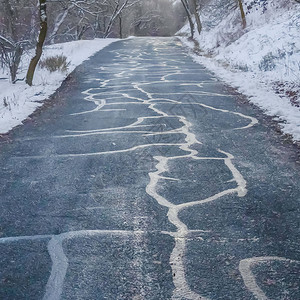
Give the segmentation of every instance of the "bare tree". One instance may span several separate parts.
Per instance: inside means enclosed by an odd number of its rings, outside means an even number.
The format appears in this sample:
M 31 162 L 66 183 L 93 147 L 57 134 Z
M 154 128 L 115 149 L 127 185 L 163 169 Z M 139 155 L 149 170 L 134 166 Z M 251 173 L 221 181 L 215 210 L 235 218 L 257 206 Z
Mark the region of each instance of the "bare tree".
M 0 56 L 2 64 L 6 66 L 9 71 L 12 83 L 15 83 L 17 79 L 17 73 L 20 63 L 21 58 L 23 51 L 23 42 L 18 41 L 17 31 L 16 28 L 17 12 L 12 6 L 12 1 L 6 0 L 2 0 L 4 11 L 4 19 L 5 31 L 2 33 L 5 33 L 5 37 L 0 35 Z
M 245 12 L 243 6 L 242 0 L 237 0 L 238 2 L 238 4 L 241 16 L 242 21 L 242 25 L 243 29 L 246 28 L 246 19 Z
M 99 9 L 103 1 L 100 2 L 95 0 L 48 0 L 48 10 L 48 15 L 52 17 L 49 18 L 48 27 L 50 32 L 47 41 L 53 43 L 59 38 L 64 41 L 71 39 L 81 39 L 86 31 L 90 30 L 94 31 L 95 20 L 99 19 L 99 18 L 103 11 Z
M 26 83 L 30 86 L 32 86 L 32 83 L 35 70 L 38 63 L 42 54 L 43 46 L 46 37 L 47 31 L 47 23 L 46 4 L 46 0 L 39 0 L 39 4 L 40 22 L 40 30 L 37 43 L 36 48 L 35 56 L 31 59 L 29 67 L 27 72 L 26 79 Z
M 50 42 L 53 44 L 55 41 L 56 36 L 60 28 L 64 22 L 70 11 L 74 6 L 73 4 L 65 6 L 64 6 L 62 11 L 58 13 L 54 20 L 54 25 L 51 33 L 49 37 Z
M 13 40 L 17 39 L 16 38 L 16 30 L 14 24 L 16 19 L 14 14 L 15 14 L 13 9 L 9 0 L 2 0 L 4 9 L 6 22 L 5 22 L 7 29 L 6 31 L 9 37 Z
M 109 1 L 108 5 L 110 5 L 113 9 L 111 15 L 109 19 L 108 25 L 107 25 L 105 30 L 104 35 L 105 38 L 109 36 L 111 30 L 114 23 L 117 18 L 120 20 L 122 12 L 127 9 L 139 2 L 139 0 L 132 0 L 134 1 L 126 0 L 116 0 L 112 1 Z
M 194 36 L 194 30 L 195 32 L 193 20 L 192 13 L 189 6 L 188 0 L 181 0 L 181 2 L 186 12 L 190 27 L 191 37 L 193 40 Z
M 202 30 L 202 24 L 200 18 L 199 7 L 199 3 L 197 3 L 197 0 L 190 0 L 193 14 L 194 14 L 197 26 L 198 33 L 200 34 Z
M 118 18 L 119 20 L 119 36 L 122 40 L 123 36 L 123 33 L 122 28 L 123 30 L 122 18 L 122 14 L 120 14 Z
M 81 39 L 85 35 L 90 38 L 99 37 L 107 37 L 113 33 L 116 35 L 116 29 L 118 26 L 118 34 L 123 37 L 123 19 L 124 11 L 140 1 L 142 0 L 104 0 L 100 1 L 92 0 L 47 0 L 52 5 L 48 7 L 49 16 L 53 16 L 49 21 L 50 34 L 48 40 L 51 44 L 58 40 Z
M 0 37 L 0 55 L 2 63 L 9 69 L 10 74 L 12 83 L 15 83 L 17 80 L 17 73 L 22 55 L 23 51 L 22 43 L 16 43 L 12 42 L 5 38 L 1 36 Z

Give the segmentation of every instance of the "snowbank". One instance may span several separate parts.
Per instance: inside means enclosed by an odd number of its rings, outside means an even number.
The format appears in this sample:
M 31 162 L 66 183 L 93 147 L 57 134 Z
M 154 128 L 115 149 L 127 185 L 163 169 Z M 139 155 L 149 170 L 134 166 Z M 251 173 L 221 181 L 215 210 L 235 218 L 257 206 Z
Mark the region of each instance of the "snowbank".
M 201 49 L 204 53 L 210 55 L 200 56 L 193 55 L 195 61 L 204 65 L 218 75 L 222 80 L 235 87 L 241 92 L 248 96 L 250 101 L 264 110 L 266 114 L 273 116 L 280 121 L 282 132 L 291 134 L 295 140 L 300 140 L 300 108 L 295 105 L 300 105 L 300 5 L 294 1 L 286 5 L 284 0 L 272 1 L 270 0 L 266 11 L 262 8 L 249 10 L 246 16 L 247 22 L 247 29 L 243 31 L 239 23 L 240 19 L 238 11 L 234 11 L 217 25 L 211 28 L 205 27 L 206 22 L 204 17 L 204 29 L 200 36 L 195 35 Z M 195 46 L 182 37 L 183 42 L 191 48 Z M 185 26 L 180 32 L 188 34 L 189 27 Z M 245 1 L 246 8 L 250 1 Z M 287 94 L 294 96 L 292 100 Z
M 58 71 L 50 73 L 48 70 L 37 67 L 33 82 L 32 88 L 25 84 L 25 81 L 18 81 L 14 84 L 10 83 L 9 80 L 0 80 L 0 133 L 5 134 L 14 127 L 21 124 L 24 119 L 34 112 L 36 108 L 42 105 L 41 101 L 46 99 L 58 89 L 65 78 L 80 64 L 98 51 L 102 49 L 118 39 L 97 39 L 93 40 L 84 40 L 46 46 L 41 59 L 62 54 L 67 57 L 69 64 L 66 72 L 62 72 Z M 32 53 L 28 53 L 23 56 L 20 71 L 17 78 L 24 78 L 31 58 Z M 5 72 L 5 70 L 2 70 L 0 77 L 8 76 Z

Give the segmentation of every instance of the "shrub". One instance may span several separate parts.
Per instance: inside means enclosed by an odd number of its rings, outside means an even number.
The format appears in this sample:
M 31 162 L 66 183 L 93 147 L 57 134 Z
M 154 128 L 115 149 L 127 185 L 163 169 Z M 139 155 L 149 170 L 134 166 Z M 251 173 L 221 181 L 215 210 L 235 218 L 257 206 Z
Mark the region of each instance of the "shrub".
M 5 108 L 8 107 L 8 103 L 6 97 L 4 97 L 3 100 L 3 104 Z
M 262 71 L 271 71 L 275 69 L 276 67 L 276 60 L 279 58 L 275 55 L 273 55 L 270 51 L 268 54 L 264 56 L 259 64 L 259 69 Z
M 51 72 L 59 71 L 64 72 L 66 72 L 70 63 L 71 62 L 67 62 L 67 57 L 63 55 L 58 55 L 49 57 L 46 58 L 41 60 L 39 63 L 40 68 L 44 68 Z

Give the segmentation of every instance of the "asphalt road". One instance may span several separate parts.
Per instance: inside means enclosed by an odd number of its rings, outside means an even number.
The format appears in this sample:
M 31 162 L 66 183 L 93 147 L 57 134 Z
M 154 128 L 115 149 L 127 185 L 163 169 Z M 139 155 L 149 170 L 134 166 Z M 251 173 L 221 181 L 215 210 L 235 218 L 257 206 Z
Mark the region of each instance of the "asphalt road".
M 261 112 L 244 101 L 202 66 L 194 63 L 179 42 L 172 38 L 139 38 L 113 43 L 76 70 L 48 105 L 23 126 L 13 131 L 0 145 L 0 250 L 0 299 L 113 299 L 183 299 L 300 299 L 299 282 L 300 267 L 299 228 L 300 166 L 297 162 L 297 148 L 285 141 Z

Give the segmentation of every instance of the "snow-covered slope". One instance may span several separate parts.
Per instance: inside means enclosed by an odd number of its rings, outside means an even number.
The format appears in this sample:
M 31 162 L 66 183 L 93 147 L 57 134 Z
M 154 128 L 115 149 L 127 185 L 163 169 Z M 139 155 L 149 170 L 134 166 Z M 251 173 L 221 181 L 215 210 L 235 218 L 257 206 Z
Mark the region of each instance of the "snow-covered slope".
M 51 73 L 45 69 L 37 68 L 32 87 L 27 86 L 24 81 L 18 81 L 14 84 L 10 83 L 8 79 L 4 79 L 0 80 L 0 133 L 6 133 L 14 127 L 21 124 L 24 119 L 34 112 L 36 108 L 42 105 L 41 101 L 45 100 L 59 88 L 63 80 L 79 65 L 85 60 L 117 39 L 97 39 L 93 40 L 84 40 L 52 45 L 45 48 L 41 59 L 62 54 L 68 58 L 69 65 L 67 71 L 65 72 L 56 71 Z M 32 53 L 27 53 L 23 57 L 18 78 L 24 78 L 27 70 Z M 5 70 L 0 71 L 0 77 L 8 77 Z
M 240 16 L 238 10 L 232 12 L 228 15 L 217 25 L 210 28 L 207 21 L 208 15 L 203 15 L 204 29 L 200 35 L 195 35 L 203 53 L 209 56 L 194 56 L 196 61 L 202 63 L 217 74 L 222 79 L 233 86 L 238 87 L 241 92 L 249 96 L 251 101 L 260 107 L 268 114 L 273 116 L 282 121 L 281 125 L 283 132 L 292 134 L 295 140 L 300 140 L 300 108 L 296 106 L 300 104 L 300 4 L 295 1 L 277 0 L 269 0 L 266 7 L 251 8 L 246 12 L 247 28 L 242 30 L 240 22 Z M 179 32 L 188 34 L 190 29 L 186 26 Z M 252 1 L 244 1 L 246 10 Z M 193 47 L 184 37 L 183 39 L 188 46 Z

